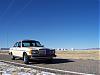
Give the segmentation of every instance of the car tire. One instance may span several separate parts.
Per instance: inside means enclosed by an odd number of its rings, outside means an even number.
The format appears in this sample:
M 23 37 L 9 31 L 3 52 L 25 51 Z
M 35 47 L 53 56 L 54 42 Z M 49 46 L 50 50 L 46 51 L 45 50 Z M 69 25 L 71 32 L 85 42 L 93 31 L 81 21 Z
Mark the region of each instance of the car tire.
M 12 52 L 8 54 L 10 55 L 12 60 L 15 60 L 15 56 L 13 56 Z
M 29 64 L 29 58 L 26 53 L 25 53 L 23 57 L 23 60 L 25 64 Z
M 14 60 L 15 60 L 15 58 L 12 54 L 11 56 L 11 59 Z

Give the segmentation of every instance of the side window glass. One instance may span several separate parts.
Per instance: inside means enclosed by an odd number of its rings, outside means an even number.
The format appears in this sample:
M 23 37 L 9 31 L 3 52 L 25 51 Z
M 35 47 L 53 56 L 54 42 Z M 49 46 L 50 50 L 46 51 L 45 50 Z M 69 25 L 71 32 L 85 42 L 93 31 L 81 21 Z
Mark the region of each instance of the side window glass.
M 19 42 L 16 42 L 13 47 L 17 47 L 18 43 Z
M 21 47 L 21 42 L 19 42 L 18 45 L 18 47 Z
M 37 45 L 35 43 L 31 43 L 31 46 L 35 47 Z
M 27 43 L 23 42 L 22 45 L 22 47 L 30 47 L 30 43 Z

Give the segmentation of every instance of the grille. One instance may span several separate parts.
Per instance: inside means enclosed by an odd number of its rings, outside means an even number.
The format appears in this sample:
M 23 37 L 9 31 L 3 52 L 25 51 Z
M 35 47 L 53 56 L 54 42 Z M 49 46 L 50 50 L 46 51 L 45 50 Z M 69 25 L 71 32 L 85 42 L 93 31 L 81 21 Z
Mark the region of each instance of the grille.
M 46 54 L 49 55 L 50 54 L 50 50 L 46 50 Z
M 48 49 L 40 49 L 39 52 L 40 55 L 46 55 L 50 54 L 50 50 Z
M 45 55 L 46 54 L 46 50 L 39 50 L 39 54 L 41 55 Z

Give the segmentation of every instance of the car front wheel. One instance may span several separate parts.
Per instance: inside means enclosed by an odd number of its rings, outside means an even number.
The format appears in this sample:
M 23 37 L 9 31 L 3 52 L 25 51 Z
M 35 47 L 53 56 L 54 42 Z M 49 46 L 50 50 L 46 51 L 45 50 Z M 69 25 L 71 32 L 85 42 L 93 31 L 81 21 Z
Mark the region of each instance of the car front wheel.
M 26 53 L 25 53 L 23 57 L 23 60 L 25 64 L 28 64 L 29 62 L 29 58 Z

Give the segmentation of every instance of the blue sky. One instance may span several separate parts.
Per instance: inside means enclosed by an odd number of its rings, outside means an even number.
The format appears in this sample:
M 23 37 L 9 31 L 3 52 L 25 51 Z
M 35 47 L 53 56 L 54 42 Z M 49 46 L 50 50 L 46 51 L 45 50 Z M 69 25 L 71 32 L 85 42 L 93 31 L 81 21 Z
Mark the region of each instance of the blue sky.
M 10 47 L 14 44 L 13 43 L 19 40 L 26 39 L 33 39 L 41 41 L 46 47 L 57 48 L 90 48 L 99 47 L 99 24 L 99 1 L 97 0 L 0 0 L 0 47 Z

